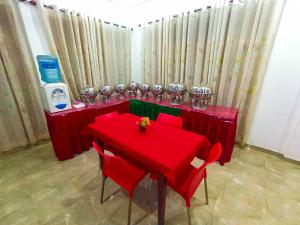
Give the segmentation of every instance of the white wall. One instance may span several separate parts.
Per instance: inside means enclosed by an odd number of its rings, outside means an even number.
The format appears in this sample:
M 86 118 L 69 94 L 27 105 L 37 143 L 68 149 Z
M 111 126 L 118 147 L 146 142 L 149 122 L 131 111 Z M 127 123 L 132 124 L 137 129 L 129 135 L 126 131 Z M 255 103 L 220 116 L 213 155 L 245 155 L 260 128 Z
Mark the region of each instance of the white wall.
M 41 25 L 37 16 L 37 15 L 36 11 L 34 7 L 29 7 L 29 6 L 22 3 L 19 3 L 21 14 L 23 21 L 25 24 L 25 29 L 27 33 L 30 43 L 30 45 L 34 54 L 41 53 L 49 54 L 49 48 L 46 42 L 46 40 L 43 34 L 43 30 L 41 29 Z
M 296 1 L 288 0 L 284 9 L 275 42 L 258 104 L 254 118 L 248 142 L 251 144 L 278 152 L 285 154 L 289 157 L 300 160 L 300 140 L 299 109 L 296 109 L 300 103 L 300 73 L 300 31 L 296 25 L 300 20 L 300 1 Z M 292 139 L 288 142 L 285 141 L 290 138 Z M 296 126 L 292 126 L 295 122 Z
M 25 4 L 21 2 L 18 2 L 20 12 L 23 22 L 25 26 L 25 30 L 27 35 L 30 47 L 33 55 L 38 76 L 39 74 L 39 79 L 42 85 L 46 83 L 45 82 L 41 80 L 40 72 L 39 72 L 37 59 L 36 58 L 37 55 L 48 55 L 50 54 L 50 50 L 45 37 L 44 32 L 39 21 L 36 9 L 28 4 Z
M 300 161 L 300 103 L 300 87 L 298 87 L 298 92 L 296 97 L 291 111 L 285 128 L 282 137 L 282 141 L 280 144 L 279 148 L 283 153 L 286 157 L 296 160 Z

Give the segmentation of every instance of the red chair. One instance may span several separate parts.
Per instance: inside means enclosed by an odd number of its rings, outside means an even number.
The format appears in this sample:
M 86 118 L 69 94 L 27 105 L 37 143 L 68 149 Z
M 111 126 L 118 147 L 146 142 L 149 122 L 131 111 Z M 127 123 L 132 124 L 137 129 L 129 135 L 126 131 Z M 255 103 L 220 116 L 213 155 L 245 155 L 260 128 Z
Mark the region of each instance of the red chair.
M 104 119 L 114 118 L 115 117 L 119 116 L 119 112 L 115 111 L 113 112 L 104 114 L 100 116 L 95 117 L 95 122 L 100 122 Z
M 131 217 L 132 199 L 133 193 L 135 188 L 140 181 L 145 177 L 147 173 L 143 170 L 133 165 L 117 156 L 113 156 L 105 154 L 101 148 L 93 141 L 93 145 L 99 156 L 99 163 L 101 164 L 102 172 L 102 182 L 101 197 L 100 202 L 103 203 L 105 181 L 108 176 L 110 178 L 128 192 L 129 202 L 128 213 L 128 217 L 127 224 L 129 225 Z
M 182 128 L 182 118 L 175 116 L 163 113 L 159 113 L 159 114 L 156 119 L 157 122 L 161 123 L 175 127 L 180 128 Z
M 207 178 L 206 166 L 218 160 L 221 155 L 222 149 L 222 147 L 220 143 L 216 143 L 210 150 L 207 158 L 204 162 L 199 168 L 195 168 L 194 166 L 190 165 L 189 166 L 177 179 L 175 183 L 176 184 L 169 183 L 168 185 L 185 199 L 187 208 L 188 218 L 188 224 L 191 225 L 191 219 L 189 207 L 190 207 L 190 201 L 195 192 L 203 179 L 204 179 L 205 190 L 206 200 L 206 204 L 208 204 L 208 194 L 207 183 L 206 176 Z

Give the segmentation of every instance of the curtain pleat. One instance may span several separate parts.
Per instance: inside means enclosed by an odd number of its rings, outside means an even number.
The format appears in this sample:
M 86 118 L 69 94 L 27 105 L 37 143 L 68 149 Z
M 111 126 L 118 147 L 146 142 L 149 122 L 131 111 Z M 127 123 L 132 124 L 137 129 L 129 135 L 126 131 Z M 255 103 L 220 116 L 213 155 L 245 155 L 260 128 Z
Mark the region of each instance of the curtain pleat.
M 22 25 L 21 17 L 15 1 L 4 0 L 0 0 L 0 106 L 0 152 L 10 150 L 17 147 L 35 143 L 39 140 L 49 138 L 47 128 L 44 117 L 42 101 L 39 90 L 39 80 L 35 65 L 29 47 L 28 41 L 26 38 L 24 27 Z
M 115 84 L 119 82 L 128 83 L 131 78 L 131 29 L 118 27 L 111 25 L 106 25 L 92 17 L 86 17 L 67 10 L 61 11 L 57 9 L 45 9 L 38 1 L 37 10 L 51 53 L 59 58 L 60 67 L 63 81 L 68 84 L 71 100 L 79 99 L 79 93 L 81 88 L 87 85 L 98 87 L 104 83 Z M 0 152 L 29 144 L 33 144 L 42 139 L 49 138 L 47 127 L 44 117 L 43 103 L 40 94 L 40 83 L 34 61 L 31 54 L 18 7 L 16 1 L 6 0 L 0 0 L 0 112 Z
M 237 136 L 237 140 L 244 144 L 248 133 L 256 102 L 270 53 L 270 48 L 266 49 L 266 45 L 273 43 L 274 36 L 270 31 L 272 19 L 279 20 L 273 16 L 276 0 L 254 0 L 237 3 L 217 0 L 215 5 L 204 10 L 193 13 L 188 13 L 158 21 L 153 24 L 145 24 L 142 29 L 143 35 L 143 77 L 145 83 L 159 83 L 166 85 L 172 82 L 185 83 L 188 88 L 203 83 L 212 87 L 214 93 L 212 104 L 222 105 L 239 109 L 239 124 Z
M 93 17 L 87 17 L 77 13 L 66 10 L 61 11 L 54 7 L 54 9 L 47 9 L 38 4 L 39 15 L 43 23 L 47 35 L 48 33 L 48 41 L 51 50 L 51 54 L 58 56 L 62 73 L 63 81 L 68 84 L 72 100 L 79 99 L 80 89 L 88 85 L 98 88 L 104 84 L 109 84 L 114 85 L 120 83 L 128 83 L 131 79 L 131 31 L 130 29 L 105 23 Z
M 103 43 L 102 28 L 102 24 L 100 23 L 96 23 L 96 30 L 97 36 L 96 34 L 97 44 L 97 57 L 99 64 L 99 72 L 100 74 L 104 74 L 106 73 L 105 68 L 104 62 L 103 47 Z M 100 76 L 100 83 L 103 84 L 107 82 L 106 80 L 106 76 Z

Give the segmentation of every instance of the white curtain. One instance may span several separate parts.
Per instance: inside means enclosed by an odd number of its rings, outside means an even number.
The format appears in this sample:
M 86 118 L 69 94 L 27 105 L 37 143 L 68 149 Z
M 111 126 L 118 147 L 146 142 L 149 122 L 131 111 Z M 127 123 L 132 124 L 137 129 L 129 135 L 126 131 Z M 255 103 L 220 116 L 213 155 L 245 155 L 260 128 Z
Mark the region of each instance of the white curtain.
M 42 100 L 40 95 L 38 74 L 32 57 L 21 18 L 16 1 L 6 0 L 0 0 L 0 152 L 9 150 L 26 145 L 34 144 L 40 140 L 49 138 L 47 127 L 44 117 L 43 106 Z
M 215 5 L 209 8 L 164 19 L 143 26 L 143 44 L 142 51 L 143 81 L 147 83 L 159 83 L 166 85 L 172 82 L 185 83 L 189 87 L 203 83 L 212 87 L 214 92 L 213 104 L 239 108 L 239 126 L 237 138 L 243 145 L 246 139 L 256 103 L 257 98 L 270 54 L 271 48 L 275 34 L 270 32 L 271 23 L 279 19 L 274 17 L 274 10 L 277 0 L 250 0 L 245 2 L 233 3 L 226 1 L 216 1 Z
M 130 29 L 114 25 L 103 23 L 103 33 L 104 58 L 105 62 L 106 74 L 111 74 L 107 78 L 106 83 L 109 84 L 128 83 L 131 79 L 131 33 Z
M 78 99 L 79 95 L 80 89 L 87 85 L 98 88 L 104 84 L 109 84 L 126 83 L 130 81 L 131 77 L 131 29 L 104 22 L 92 17 L 87 17 L 78 13 L 65 10 L 60 10 L 55 7 L 45 8 L 38 3 L 38 8 L 39 16 L 43 24 L 50 48 L 51 54 L 58 56 L 63 79 L 68 85 L 70 90 L 72 99 Z

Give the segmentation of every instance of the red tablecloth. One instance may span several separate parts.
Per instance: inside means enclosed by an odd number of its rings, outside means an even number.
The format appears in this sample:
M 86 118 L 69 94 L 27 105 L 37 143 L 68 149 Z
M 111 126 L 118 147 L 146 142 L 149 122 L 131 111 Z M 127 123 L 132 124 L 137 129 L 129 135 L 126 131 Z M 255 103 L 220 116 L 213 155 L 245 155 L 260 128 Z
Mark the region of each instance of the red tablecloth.
M 219 160 L 222 166 L 225 163 L 230 161 L 235 142 L 236 131 L 237 127 L 237 121 L 238 109 L 221 106 L 209 106 L 204 110 L 192 109 L 189 102 L 185 102 L 179 105 L 173 105 L 170 103 L 170 99 L 166 99 L 162 102 L 158 103 L 152 98 L 146 100 L 144 99 L 140 101 L 143 101 L 162 105 L 164 106 L 176 108 L 181 109 L 181 116 L 183 120 L 183 128 L 190 131 L 206 136 L 212 144 L 219 142 L 222 144 L 222 154 Z M 201 151 L 198 156 L 200 159 L 205 159 L 209 149 L 206 151 Z
M 209 114 L 205 111 L 201 112 L 197 111 L 192 111 L 182 110 L 181 115 L 183 119 L 183 128 L 187 130 L 192 131 L 196 133 L 204 135 L 208 138 L 211 143 L 216 143 L 220 142 L 222 145 L 222 153 L 220 158 L 218 159 L 222 166 L 225 163 L 230 161 L 235 142 L 235 138 L 237 125 L 237 112 L 235 113 L 235 117 L 229 118 L 231 117 L 218 117 L 213 114 Z M 205 159 L 209 151 L 203 151 L 198 153 L 198 158 Z
M 71 159 L 75 154 L 79 154 L 86 150 L 90 149 L 92 138 L 87 135 L 81 135 L 82 130 L 89 124 L 94 122 L 94 119 L 96 116 L 115 111 L 117 111 L 120 113 L 125 113 L 129 111 L 129 104 L 127 99 L 122 101 L 118 101 L 112 100 L 111 103 L 106 104 L 99 102 L 96 105 L 79 109 L 73 109 L 56 113 L 50 113 L 46 111 L 45 112 L 49 133 L 51 138 L 54 150 L 58 159 L 63 160 Z
M 115 111 L 122 113 L 130 112 L 128 98 L 120 101 L 113 99 L 110 104 L 105 104 L 102 102 L 98 102 L 95 106 L 81 109 L 73 109 L 57 113 L 51 113 L 45 112 L 50 135 L 56 155 L 59 160 L 64 160 L 72 158 L 74 154 L 80 154 L 83 150 L 88 150 L 91 145 L 91 138 L 84 136 L 79 136 L 83 128 L 90 123 L 94 122 L 94 117 L 110 112 Z M 181 116 L 183 119 L 183 128 L 190 131 L 206 136 L 212 144 L 219 142 L 222 144 L 223 151 L 220 159 L 219 160 L 222 165 L 230 160 L 235 141 L 235 136 L 237 124 L 237 119 L 238 109 L 219 106 L 210 106 L 205 110 L 198 110 L 192 109 L 188 103 L 174 106 L 170 104 L 170 100 L 167 99 L 160 103 L 155 102 L 151 97 L 149 100 L 140 100 L 170 107 L 179 108 L 181 111 Z M 203 159 L 206 157 L 207 151 L 201 151 L 198 156 Z
M 127 158 L 131 159 L 151 170 L 162 174 L 172 181 L 174 181 L 177 173 L 179 173 L 188 166 L 199 151 L 204 148 L 206 149 L 210 144 L 206 137 L 181 129 L 165 125 L 152 121 L 152 124 L 147 129 L 145 133 L 140 133 L 136 123 L 139 117 L 133 114 L 125 113 L 114 119 L 88 125 L 87 131 L 92 134 L 96 138 L 113 147 L 120 153 Z

